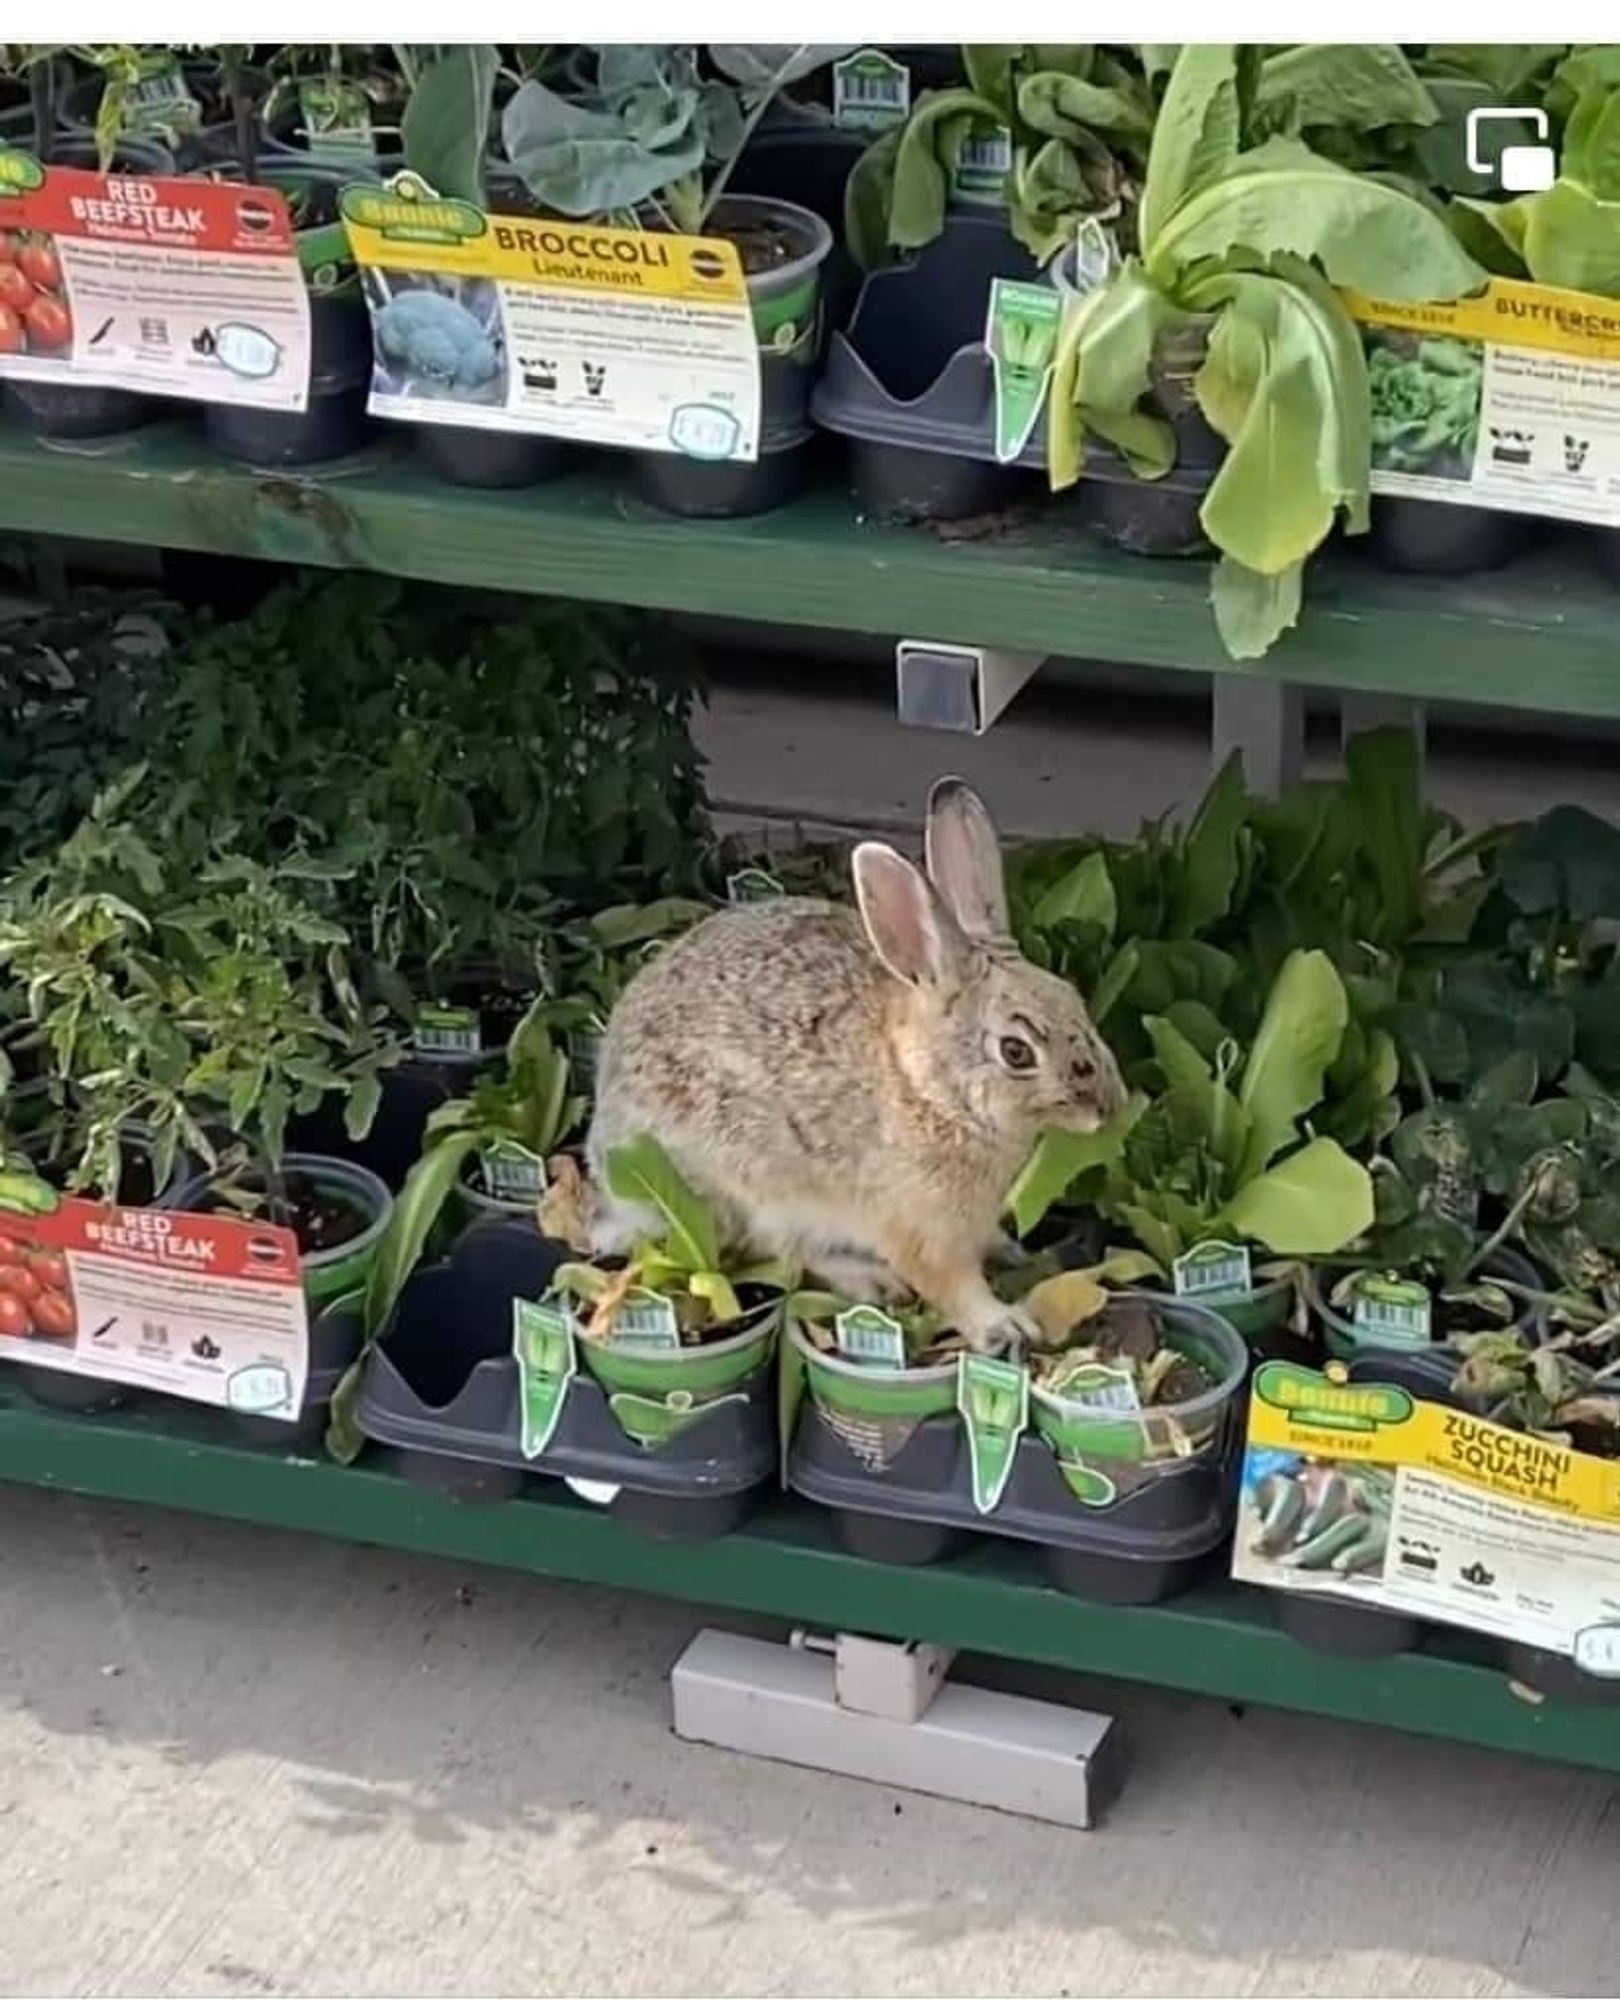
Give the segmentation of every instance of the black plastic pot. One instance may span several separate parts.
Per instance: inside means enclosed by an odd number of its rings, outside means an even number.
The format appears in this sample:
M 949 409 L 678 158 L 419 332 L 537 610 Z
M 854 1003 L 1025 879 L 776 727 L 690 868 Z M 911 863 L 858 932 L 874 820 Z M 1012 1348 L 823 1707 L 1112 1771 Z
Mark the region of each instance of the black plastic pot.
M 1388 1657 L 1416 1649 L 1428 1628 L 1423 1621 L 1407 1615 L 1301 1593 L 1272 1592 L 1273 1608 L 1279 1627 L 1307 1650 L 1345 1659 L 1366 1660 Z
M 814 439 L 809 413 L 811 384 L 824 330 L 823 268 L 834 243 L 831 229 L 818 214 L 779 199 L 738 194 L 725 196 L 704 228 L 714 236 L 761 221 L 785 228 L 794 237 L 795 255 L 784 266 L 748 277 L 748 290 L 759 346 L 761 408 L 758 459 L 752 463 L 710 460 L 675 452 L 632 452 L 633 485 L 639 498 L 663 511 L 691 518 L 745 517 L 779 507 L 803 488 L 810 468 Z
M 5 408 L 36 435 L 46 439 L 69 441 L 98 439 L 127 434 L 148 422 L 165 408 L 164 399 L 121 388 L 8 378 L 3 387 Z M 150 140 L 131 138 L 119 142 L 112 155 L 112 169 L 149 174 L 169 174 L 175 171 L 174 159 L 164 147 Z M 64 135 L 53 146 L 52 165 L 95 169 L 100 161 L 93 138 Z
M 932 1562 L 970 1536 L 1005 1537 L 1038 1545 L 1052 1582 L 1069 1593 L 1098 1602 L 1138 1605 L 1161 1601 L 1190 1587 L 1208 1558 L 1228 1537 L 1235 1505 L 1230 1458 L 1238 1433 L 1235 1398 L 1247 1363 L 1238 1337 L 1203 1309 L 1179 1304 L 1171 1308 L 1227 1361 L 1226 1401 L 1209 1450 L 1141 1468 L 1139 1481 L 1102 1506 L 1078 1501 L 1050 1443 L 1032 1427 L 1018 1440 L 1008 1481 L 991 1512 L 975 1506 L 968 1438 L 960 1418 L 943 1412 L 915 1420 L 843 1418 L 822 1408 L 807 1388 L 794 1430 L 786 1475 L 793 1491 L 831 1510 L 835 1534 L 853 1552 L 892 1562 Z M 940 1377 L 935 1393 L 952 1394 L 949 1370 L 917 1372 Z M 879 1438 L 868 1429 L 873 1421 L 890 1435 Z
M 1584 539 L 1587 547 L 1595 556 L 1599 569 L 1613 583 L 1620 586 L 1620 529 L 1592 528 L 1587 531 Z
M 1381 494 L 1372 501 L 1368 542 L 1377 561 L 1388 569 L 1409 573 L 1447 575 L 1501 567 L 1527 551 L 1539 536 L 1539 523 L 1528 517 L 1490 509 Z
M 205 429 L 211 445 L 221 456 L 256 467 L 275 468 L 327 462 L 347 456 L 365 444 L 378 430 L 365 413 L 372 372 L 372 344 L 369 320 L 356 277 L 351 270 L 329 289 L 310 291 L 310 373 L 308 405 L 302 413 L 213 404 L 205 410 Z M 305 191 L 317 206 L 305 225 L 312 231 L 337 223 L 337 199 L 342 187 L 364 177 L 358 170 L 278 159 L 265 162 L 256 183 L 290 193 Z M 211 177 L 235 178 L 228 167 L 209 169 Z
M 1349 1322 L 1326 1305 L 1316 1268 L 1307 1268 L 1306 1299 L 1314 1324 L 1319 1328 L 1326 1353 L 1351 1365 L 1353 1379 L 1390 1382 L 1428 1400 L 1449 1401 L 1450 1384 L 1458 1366 L 1456 1356 L 1440 1341 L 1425 1349 L 1382 1348 L 1355 1341 Z M 1527 1288 L 1540 1289 L 1544 1281 L 1534 1265 L 1518 1251 L 1503 1247 L 1484 1264 L 1482 1275 L 1502 1277 Z M 1526 1304 L 1515 1323 L 1528 1331 L 1539 1326 L 1541 1316 L 1534 1306 Z
M 350 1160 L 372 1172 L 397 1192 L 421 1151 L 427 1118 L 439 1105 L 469 1088 L 473 1066 L 411 1058 L 383 1075 L 377 1113 L 365 1138 L 357 1142 L 347 1137 L 340 1108 L 330 1102 L 308 1118 L 297 1120 L 288 1135 L 291 1148 L 299 1152 L 325 1154 Z
M 509 489 L 531 486 L 554 478 L 568 470 L 576 457 L 570 444 L 560 439 L 472 427 L 423 423 L 415 426 L 414 457 L 422 469 L 438 480 L 466 488 Z
M 639 1531 L 656 1539 L 697 1540 L 728 1532 L 755 1506 L 777 1469 L 772 1369 L 762 1365 L 742 1390 L 655 1446 L 637 1446 L 612 1415 L 608 1395 L 583 1364 L 570 1387 L 561 1420 L 545 1449 L 532 1461 L 522 1456 L 517 1369 L 512 1353 L 512 1300 L 540 1298 L 565 1252 L 524 1221 L 479 1222 L 461 1238 L 447 1262 L 418 1271 L 404 1291 L 393 1326 L 367 1357 L 357 1417 L 365 1436 L 392 1451 L 403 1477 L 466 1501 L 512 1497 L 530 1474 L 547 1475 L 614 1488 L 608 1511 Z M 773 1299 L 754 1310 L 775 1310 Z
M 824 371 L 810 404 L 815 423 L 846 440 L 850 486 L 862 514 L 877 520 L 953 520 L 997 510 L 1044 489 L 1044 421 L 1017 463 L 1003 466 L 995 460 L 993 374 L 982 340 L 989 289 L 995 277 L 1034 281 L 1040 273 L 997 216 L 967 210 L 951 214 L 941 235 L 912 259 L 871 272 L 862 286 L 847 328 L 832 333 Z

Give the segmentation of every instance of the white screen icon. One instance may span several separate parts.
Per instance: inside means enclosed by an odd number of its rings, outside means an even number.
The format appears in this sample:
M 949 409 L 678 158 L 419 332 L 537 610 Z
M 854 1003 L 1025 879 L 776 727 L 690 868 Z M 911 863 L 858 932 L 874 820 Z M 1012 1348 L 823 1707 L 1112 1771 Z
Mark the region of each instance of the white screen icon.
M 1483 175 L 1495 175 L 1503 191 L 1512 194 L 1540 192 L 1552 187 L 1557 173 L 1556 155 L 1547 140 L 1549 126 L 1547 113 L 1539 107 L 1484 107 L 1468 111 L 1466 119 L 1467 160 L 1471 171 Z M 1479 132 L 1485 124 L 1506 121 L 1527 121 L 1533 126 L 1540 144 L 1506 144 L 1494 166 L 1479 153 Z

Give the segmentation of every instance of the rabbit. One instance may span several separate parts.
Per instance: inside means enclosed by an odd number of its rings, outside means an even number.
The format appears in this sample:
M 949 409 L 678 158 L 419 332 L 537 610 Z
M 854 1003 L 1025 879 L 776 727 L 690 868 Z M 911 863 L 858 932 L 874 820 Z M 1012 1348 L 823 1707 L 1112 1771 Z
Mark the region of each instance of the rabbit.
M 729 1239 L 802 1266 L 843 1293 L 869 1299 L 917 1293 L 980 1351 L 1018 1350 L 1034 1333 L 1026 1314 L 996 1298 L 984 1275 L 1008 1189 L 1044 1126 L 1093 1132 L 1125 1103 L 1120 1071 L 1073 987 L 1024 959 L 1010 934 L 998 839 L 984 804 L 961 780 L 944 778 L 931 789 L 926 822 L 926 874 L 885 843 L 862 842 L 851 857 L 857 908 L 786 896 L 711 914 L 636 972 L 612 1011 L 598 1061 L 598 1093 L 586 1149 L 597 1192 L 591 1244 L 597 1254 L 617 1254 L 656 1227 L 656 1217 L 610 1195 L 603 1170 L 611 1147 L 644 1130 L 658 1139 L 681 1174 L 713 1204 Z

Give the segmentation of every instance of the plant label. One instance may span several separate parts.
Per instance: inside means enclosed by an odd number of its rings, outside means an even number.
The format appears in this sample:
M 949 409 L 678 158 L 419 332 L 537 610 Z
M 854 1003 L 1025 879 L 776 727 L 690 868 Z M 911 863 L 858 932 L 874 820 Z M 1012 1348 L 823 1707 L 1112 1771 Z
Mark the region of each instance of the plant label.
M 497 1201 L 527 1205 L 540 1199 L 548 1185 L 545 1161 L 537 1154 L 513 1140 L 499 1140 L 483 1150 L 479 1160 L 485 1190 Z
M 533 1460 L 546 1449 L 561 1418 L 569 1387 L 577 1371 L 576 1324 L 572 1311 L 558 1298 L 548 1297 L 539 1301 L 513 1299 L 513 1350 L 519 1372 L 520 1447 L 525 1459 Z
M 1096 289 L 1111 276 L 1119 261 L 1116 242 L 1098 217 L 1089 214 L 1082 218 L 1077 228 L 1073 264 L 1074 289 L 1082 296 Z
M 957 1407 L 963 1419 L 968 1439 L 974 1501 L 979 1513 L 990 1513 L 1000 1501 L 1015 1463 L 1018 1442 L 1028 1424 L 1029 1376 L 1024 1366 L 995 1357 L 964 1352 L 958 1358 Z
M 308 1313 L 296 1239 L 291 1231 L 239 1217 L 111 1207 L 55 1193 L 45 1182 L 8 1172 L 0 1189 L 0 1359 L 290 1422 L 302 1413 L 308 1374 Z
M 1063 1378 L 1062 1387 L 1051 1392 L 1058 1400 L 1092 1411 L 1109 1414 L 1136 1415 L 1142 1407 L 1133 1374 L 1128 1367 L 1097 1362 L 1085 1364 Z
M 0 150 L 0 239 L 14 247 L 14 287 L 0 313 L 0 377 L 64 386 L 111 387 L 198 402 L 303 412 L 308 402 L 311 308 L 285 195 L 267 188 L 170 176 L 105 175 L 71 167 L 44 166 L 23 152 Z
M 470 1058 L 482 1054 L 481 1023 L 474 1009 L 444 1005 L 427 1004 L 419 1008 L 412 1036 L 413 1047 L 424 1057 Z
M 839 129 L 881 132 L 904 122 L 911 109 L 911 78 L 908 66 L 880 50 L 867 47 L 832 65 L 833 121 Z
M 376 144 L 369 101 L 360 85 L 339 76 L 300 80 L 298 87 L 298 101 L 306 140 L 313 149 L 328 154 L 351 154 L 369 164 L 375 164 Z
M 904 1331 L 899 1321 L 876 1306 L 859 1304 L 838 1314 L 833 1323 L 839 1356 L 854 1363 L 903 1369 L 906 1364 Z
M 1004 185 L 1013 163 L 1011 132 L 1004 126 L 977 126 L 963 139 L 951 177 L 951 192 L 958 200 L 993 205 L 1002 202 Z
M 727 877 L 727 900 L 735 905 L 767 901 L 783 897 L 785 893 L 783 886 L 775 877 L 759 867 L 748 867 Z
M 1369 1274 L 1358 1280 L 1353 1297 L 1352 1320 L 1357 1345 L 1421 1349 L 1431 1342 L 1432 1300 L 1428 1290 L 1418 1282 Z
M 1614 528 L 1620 525 L 1620 327 L 1611 297 L 1495 276 L 1481 291 L 1453 303 L 1415 305 L 1344 292 L 1345 305 L 1360 324 L 1367 357 L 1372 421 L 1371 491 L 1384 494 Z M 1596 227 L 1576 207 L 1571 238 Z
M 613 1345 L 661 1351 L 678 1351 L 681 1345 L 678 1322 L 672 1302 L 667 1298 L 644 1288 L 636 1288 L 627 1293 L 614 1316 L 611 1338 Z
M 1341 1365 L 1325 1372 L 1271 1360 L 1257 1367 L 1251 1385 L 1231 1573 L 1238 1581 L 1403 1613 L 1548 1649 L 1604 1677 L 1620 1677 L 1620 1529 L 1614 1463 L 1410 1394 L 1393 1384 L 1349 1381 Z
M 995 277 L 991 286 L 983 341 L 992 362 L 995 409 L 995 449 L 998 462 L 1009 463 L 1019 456 L 1040 418 L 1051 380 L 1062 306 L 1062 296 L 1051 287 Z
M 120 110 L 120 127 L 123 132 L 162 135 L 194 132 L 201 123 L 201 108 L 187 85 L 180 63 L 170 51 L 142 57 L 138 74 L 125 85 Z
M 436 195 L 416 176 L 402 173 L 385 187 L 355 184 L 344 191 L 340 207 L 370 315 L 374 355 L 368 410 L 388 420 L 545 435 L 590 444 L 732 462 L 757 461 L 761 418 L 761 342 L 735 242 L 612 227 L 557 218 L 498 214 Z
M 1194 1246 L 1172 1264 L 1172 1279 L 1176 1296 L 1208 1303 L 1242 1301 L 1252 1297 L 1253 1289 L 1250 1251 L 1247 1246 L 1218 1241 L 1211 1241 Z

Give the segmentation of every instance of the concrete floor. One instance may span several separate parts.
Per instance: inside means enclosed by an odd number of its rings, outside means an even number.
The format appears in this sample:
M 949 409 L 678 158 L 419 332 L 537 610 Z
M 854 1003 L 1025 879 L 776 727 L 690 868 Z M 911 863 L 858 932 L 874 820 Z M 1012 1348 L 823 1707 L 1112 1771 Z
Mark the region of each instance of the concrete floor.
M 1064 1680 L 1069 1697 L 1121 1716 L 1131 1759 L 1124 1794 L 1102 1831 L 1075 1833 L 681 1744 L 668 1733 L 666 1671 L 701 1618 L 688 1608 L 286 1535 L 0 1487 L 0 1992 L 10 1995 L 1462 1995 L 1615 1993 L 1620 1950 L 1620 1787 L 1594 1776 L 1382 1733 L 1119 1686 Z

